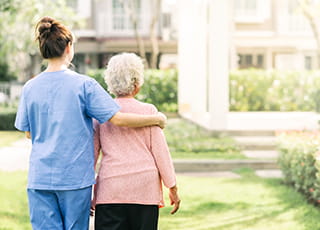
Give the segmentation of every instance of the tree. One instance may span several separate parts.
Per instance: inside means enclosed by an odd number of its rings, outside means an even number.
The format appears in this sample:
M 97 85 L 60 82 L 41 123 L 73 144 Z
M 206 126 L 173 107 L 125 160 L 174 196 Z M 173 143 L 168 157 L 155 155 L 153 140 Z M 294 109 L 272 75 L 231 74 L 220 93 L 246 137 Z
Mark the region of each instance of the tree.
M 312 30 L 317 46 L 317 67 L 320 68 L 320 16 L 319 12 L 320 8 L 320 3 L 310 0 L 299 0 L 299 5 L 302 12 L 308 21 Z
M 11 70 L 18 74 L 20 79 L 23 80 L 30 78 L 32 73 L 32 57 L 36 56 L 38 51 L 35 41 L 35 25 L 40 18 L 48 15 L 60 20 L 70 27 L 77 25 L 80 26 L 81 21 L 72 8 L 68 7 L 65 0 L 44 0 L 40 1 L 36 0 L 2 0 L 4 4 L 1 3 L 0 12 L 0 53 L 1 57 L 0 62 L 8 64 Z
M 129 16 L 132 23 L 133 28 L 135 37 L 137 42 L 137 45 L 140 57 L 144 60 L 145 60 L 145 65 L 147 69 L 148 67 L 148 62 L 147 62 L 145 49 L 144 42 L 139 32 L 138 25 L 139 21 L 138 20 L 138 5 L 136 0 L 119 0 L 121 3 L 125 11 Z
M 134 31 L 140 56 L 146 60 L 146 68 L 150 67 L 153 68 L 157 68 L 158 61 L 159 55 L 159 49 L 157 28 L 160 17 L 161 0 L 150 0 L 151 17 L 149 25 L 149 37 L 151 45 L 152 50 L 151 55 L 150 62 L 147 61 L 145 49 L 144 42 L 139 32 L 139 13 L 138 8 L 139 10 L 138 1 L 136 0 L 119 0 L 123 6 L 126 12 L 130 17 Z

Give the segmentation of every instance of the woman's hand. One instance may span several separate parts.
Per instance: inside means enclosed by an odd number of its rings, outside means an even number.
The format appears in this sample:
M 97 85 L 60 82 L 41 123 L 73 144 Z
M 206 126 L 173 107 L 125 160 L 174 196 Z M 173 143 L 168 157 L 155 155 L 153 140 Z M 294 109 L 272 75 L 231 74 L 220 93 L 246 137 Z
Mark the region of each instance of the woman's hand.
M 95 202 L 93 199 L 91 202 L 90 212 L 90 216 L 94 216 L 95 208 Z
M 31 133 L 28 131 L 26 131 L 25 134 L 26 138 L 31 139 Z
M 170 204 L 174 206 L 170 213 L 173 214 L 175 214 L 178 210 L 179 209 L 181 200 L 180 199 L 177 192 L 177 186 L 175 186 L 169 189 L 169 194 Z

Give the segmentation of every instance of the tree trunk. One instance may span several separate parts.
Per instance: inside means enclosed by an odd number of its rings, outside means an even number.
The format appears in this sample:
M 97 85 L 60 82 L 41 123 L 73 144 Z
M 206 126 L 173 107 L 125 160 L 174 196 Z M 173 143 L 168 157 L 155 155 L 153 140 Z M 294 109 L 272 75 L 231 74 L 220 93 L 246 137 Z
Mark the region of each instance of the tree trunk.
M 161 0 L 153 0 L 154 5 L 152 6 L 153 12 L 153 14 L 150 25 L 150 38 L 152 49 L 152 51 L 150 65 L 151 68 L 157 68 L 159 53 L 159 45 L 158 40 L 157 27 L 159 19 L 161 3 Z
M 127 1 L 121 0 L 118 1 L 123 5 L 125 11 L 129 16 L 134 30 L 134 34 L 136 41 L 139 54 L 139 56 L 143 59 L 145 67 L 146 68 L 148 68 L 148 62 L 146 58 L 146 54 L 145 49 L 144 42 L 141 36 L 140 35 L 138 28 L 138 22 L 136 8 L 137 8 L 134 3 L 134 0 L 129 0 Z
M 312 30 L 314 37 L 315 41 L 316 39 L 317 49 L 317 66 L 320 70 L 320 37 L 319 28 L 317 24 L 316 17 L 316 16 L 311 13 L 311 10 L 312 8 L 310 0 L 303 0 L 305 1 L 300 0 L 299 3 L 301 8 L 304 15 L 307 19 L 308 20 Z

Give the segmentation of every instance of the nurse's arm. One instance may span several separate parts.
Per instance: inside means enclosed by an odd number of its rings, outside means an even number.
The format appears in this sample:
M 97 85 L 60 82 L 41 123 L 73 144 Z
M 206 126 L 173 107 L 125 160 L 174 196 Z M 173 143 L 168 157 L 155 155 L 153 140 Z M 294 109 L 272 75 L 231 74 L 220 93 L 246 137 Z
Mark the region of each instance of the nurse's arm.
M 159 113 L 155 115 L 142 115 L 130 113 L 126 113 L 118 112 L 108 121 L 115 125 L 119 126 L 132 127 L 136 127 L 155 126 L 159 126 L 160 128 L 164 128 L 166 124 L 167 119 L 165 115 L 161 113 Z
M 31 135 L 29 131 L 26 131 L 25 134 L 26 138 L 31 139 Z

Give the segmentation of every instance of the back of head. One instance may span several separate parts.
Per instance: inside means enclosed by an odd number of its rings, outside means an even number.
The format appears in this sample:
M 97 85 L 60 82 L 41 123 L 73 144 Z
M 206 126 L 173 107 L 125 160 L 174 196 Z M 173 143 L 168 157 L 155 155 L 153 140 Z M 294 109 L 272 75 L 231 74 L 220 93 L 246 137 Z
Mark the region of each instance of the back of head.
M 141 58 L 133 53 L 123 53 L 114 56 L 109 60 L 107 68 L 105 72 L 105 81 L 108 87 L 108 90 L 117 97 L 121 96 L 125 96 L 129 95 L 134 91 L 135 87 L 141 87 L 144 81 L 143 76 L 144 66 Z
M 40 52 L 43 58 L 47 59 L 61 57 L 63 54 L 65 49 L 69 42 L 73 43 L 73 37 L 71 31 L 60 22 L 50 17 L 46 16 L 39 21 L 36 26 L 36 41 L 38 39 Z

